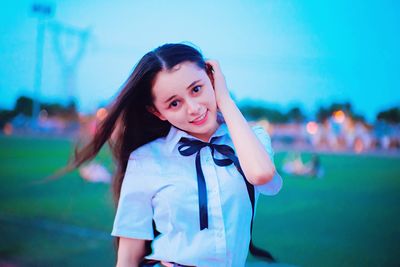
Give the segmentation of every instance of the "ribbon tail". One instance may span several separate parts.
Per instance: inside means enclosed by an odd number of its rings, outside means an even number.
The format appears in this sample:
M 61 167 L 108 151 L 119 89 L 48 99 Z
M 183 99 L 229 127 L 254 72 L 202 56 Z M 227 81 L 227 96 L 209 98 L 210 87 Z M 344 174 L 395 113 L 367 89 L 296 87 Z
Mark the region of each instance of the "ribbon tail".
M 255 246 L 252 241 L 250 241 L 250 245 L 249 249 L 252 255 L 259 258 L 263 259 L 269 262 L 276 262 L 275 258 L 267 251 Z
M 235 159 L 234 162 L 235 165 L 245 181 L 249 197 L 251 202 L 252 208 L 252 213 L 251 226 L 250 235 L 252 235 L 253 229 L 253 224 L 255 205 L 255 199 L 254 186 L 249 182 L 247 180 L 240 166 L 239 160 Z M 275 258 L 273 257 L 271 253 L 254 245 L 254 244 L 251 237 L 250 242 L 250 244 L 249 249 L 251 254 L 254 256 L 269 262 L 276 262 Z
M 208 214 L 207 193 L 205 180 L 204 175 L 201 168 L 200 153 L 199 151 L 196 156 L 196 167 L 198 186 L 199 208 L 200 226 L 200 230 L 202 230 L 206 228 L 208 228 Z

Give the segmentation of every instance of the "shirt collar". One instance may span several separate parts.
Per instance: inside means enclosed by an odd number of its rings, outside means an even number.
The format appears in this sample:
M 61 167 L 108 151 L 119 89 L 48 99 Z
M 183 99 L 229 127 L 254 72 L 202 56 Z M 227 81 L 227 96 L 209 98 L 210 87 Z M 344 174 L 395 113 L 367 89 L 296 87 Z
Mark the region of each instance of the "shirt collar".
M 193 139 L 199 139 L 171 125 L 169 132 L 165 139 L 166 143 L 166 147 L 168 152 L 172 152 L 175 147 L 179 142 L 182 137 L 185 137 Z M 212 137 L 221 136 L 228 134 L 228 131 L 227 126 L 225 122 L 219 122 L 219 126 L 212 136 Z

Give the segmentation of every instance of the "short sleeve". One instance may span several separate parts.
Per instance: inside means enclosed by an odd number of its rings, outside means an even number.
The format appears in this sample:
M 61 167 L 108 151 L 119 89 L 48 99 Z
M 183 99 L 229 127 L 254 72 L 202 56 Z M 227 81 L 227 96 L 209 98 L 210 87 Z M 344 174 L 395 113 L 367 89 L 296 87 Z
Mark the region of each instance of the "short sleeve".
M 272 180 L 262 185 L 256 185 L 255 187 L 258 192 L 265 195 L 275 195 L 281 190 L 283 182 L 281 177 L 277 171 L 276 171 L 274 176 Z M 252 127 L 253 131 L 261 142 L 266 150 L 272 162 L 274 162 L 274 151 L 273 151 L 271 143 L 271 139 L 269 135 L 265 130 L 263 127 L 257 125 Z
M 135 159 L 131 156 L 128 163 L 121 189 L 117 210 L 111 235 L 116 236 L 131 238 L 152 240 L 154 237 L 152 225 L 153 212 L 152 205 L 152 191 L 150 187 L 150 183 L 146 182 L 145 171 L 140 160 Z

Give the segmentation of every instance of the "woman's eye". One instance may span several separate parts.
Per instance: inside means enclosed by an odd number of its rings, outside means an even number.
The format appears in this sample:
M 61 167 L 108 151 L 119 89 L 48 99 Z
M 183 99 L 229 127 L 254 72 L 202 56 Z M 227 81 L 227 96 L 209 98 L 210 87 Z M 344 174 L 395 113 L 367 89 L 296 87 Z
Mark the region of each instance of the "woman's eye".
M 178 106 L 178 102 L 179 101 L 175 100 L 171 102 L 169 106 L 172 107 L 177 107 Z
M 201 86 L 197 85 L 199 86 L 196 86 L 191 90 L 196 93 L 200 91 L 201 90 Z

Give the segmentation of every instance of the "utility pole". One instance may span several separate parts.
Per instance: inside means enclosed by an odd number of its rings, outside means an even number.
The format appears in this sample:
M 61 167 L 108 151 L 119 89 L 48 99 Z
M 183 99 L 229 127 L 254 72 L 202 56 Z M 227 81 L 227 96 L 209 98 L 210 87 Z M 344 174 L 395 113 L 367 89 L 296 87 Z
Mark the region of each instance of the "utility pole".
M 54 22 L 49 25 L 49 29 L 52 33 L 53 48 L 61 68 L 63 79 L 63 90 L 67 95 L 68 103 L 75 103 L 76 91 L 76 79 L 78 67 L 86 51 L 88 40 L 90 36 L 90 30 L 85 28 L 85 30 Z M 64 39 L 65 43 L 63 43 Z
M 49 5 L 36 3 L 31 6 L 31 11 L 33 15 L 37 17 L 37 25 L 36 48 L 36 63 L 35 67 L 34 88 L 33 106 L 32 115 L 32 119 L 34 120 L 38 119 L 40 108 L 41 83 L 42 79 L 43 52 L 43 48 L 45 40 L 45 20 L 50 17 L 53 13 L 53 8 Z

